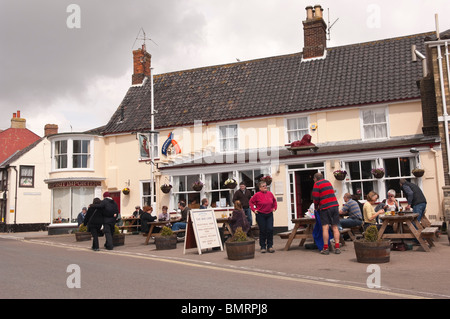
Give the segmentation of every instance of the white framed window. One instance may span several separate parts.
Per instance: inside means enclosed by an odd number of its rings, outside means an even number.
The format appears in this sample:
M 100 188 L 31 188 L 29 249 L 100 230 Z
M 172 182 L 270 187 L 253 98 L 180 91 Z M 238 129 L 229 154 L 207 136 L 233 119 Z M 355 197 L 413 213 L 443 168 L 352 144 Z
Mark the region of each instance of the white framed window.
M 68 156 L 67 144 L 67 140 L 62 140 L 58 141 L 54 141 L 54 168 L 57 169 L 65 169 L 67 168 Z
M 152 206 L 151 203 L 152 203 L 151 198 L 151 181 L 149 180 L 147 181 L 141 181 L 141 195 L 142 193 L 141 202 L 142 206 L 140 207 L 147 206 Z M 156 191 L 154 191 L 153 198 L 153 203 L 156 203 Z M 154 182 L 153 184 L 154 190 L 156 185 Z
M 176 208 L 180 200 L 185 201 L 188 207 L 193 209 L 197 209 L 200 207 L 201 199 L 200 197 L 202 192 L 204 191 L 204 186 L 202 191 L 195 191 L 192 187 L 193 183 L 198 181 L 202 181 L 199 174 L 195 174 L 197 175 L 193 175 L 175 176 L 173 178 L 173 186 L 172 191 L 174 195 L 175 205 Z
M 233 178 L 233 172 L 223 172 L 219 173 L 205 174 L 206 188 L 207 190 L 205 195 L 209 202 L 211 207 L 215 208 L 224 207 L 228 207 L 232 206 L 232 202 L 233 190 L 232 190 L 225 186 L 225 180 Z
M 301 140 L 305 134 L 309 134 L 309 124 L 308 117 L 300 117 L 298 118 L 291 118 L 287 119 L 286 131 L 287 133 L 288 143 L 291 143 L 295 141 Z
M 236 124 L 232 124 L 228 125 L 223 125 L 219 126 L 219 148 L 221 152 L 227 152 L 234 151 L 238 150 L 238 125 Z
M 416 167 L 415 158 L 413 157 L 403 156 L 405 157 L 399 157 L 379 158 L 372 160 L 366 160 L 346 162 L 345 165 L 348 176 L 347 183 L 348 189 L 347 191 L 354 195 L 359 195 L 361 200 L 365 200 L 368 193 L 373 190 L 379 194 L 379 202 L 387 197 L 387 192 L 391 189 L 396 191 L 396 198 L 402 201 L 406 199 L 400 187 L 399 181 L 402 177 L 413 183 L 417 183 L 417 179 L 411 172 L 413 167 Z M 380 178 L 375 178 L 371 172 L 373 168 L 384 168 L 384 176 Z
M 20 168 L 19 179 L 19 187 L 26 187 L 33 188 L 34 186 L 35 167 L 33 166 L 22 166 L 21 164 Z
M 91 138 L 79 137 L 64 137 L 52 141 L 52 170 L 93 170 L 93 141 Z
M 362 139 L 365 140 L 386 139 L 389 138 L 388 125 L 388 107 L 378 107 L 380 108 L 362 109 L 361 112 Z

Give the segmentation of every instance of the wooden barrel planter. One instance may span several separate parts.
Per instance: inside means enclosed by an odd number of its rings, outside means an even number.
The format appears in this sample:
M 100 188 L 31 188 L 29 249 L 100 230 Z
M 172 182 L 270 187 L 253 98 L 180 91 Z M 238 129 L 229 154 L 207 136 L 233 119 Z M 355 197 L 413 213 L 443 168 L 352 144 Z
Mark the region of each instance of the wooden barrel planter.
M 234 242 L 230 241 L 226 241 L 225 243 L 228 259 L 233 260 L 239 260 L 250 259 L 254 258 L 255 252 L 255 240 L 249 240 L 247 241 L 243 241 L 239 242 L 239 241 Z
M 385 263 L 390 261 L 390 248 L 391 244 L 390 240 L 382 240 L 374 242 L 369 242 L 362 240 L 357 240 L 354 242 L 355 254 L 356 252 L 357 261 L 361 263 L 371 263 L 376 264 L 381 263 Z
M 121 233 L 117 234 L 113 234 L 113 246 L 120 246 L 125 244 L 125 234 Z
M 157 250 L 163 250 L 176 249 L 177 243 L 177 236 L 175 235 L 171 235 L 173 236 L 155 236 L 155 245 Z
M 87 241 L 91 240 L 91 232 L 75 232 L 76 241 L 79 242 L 83 241 Z

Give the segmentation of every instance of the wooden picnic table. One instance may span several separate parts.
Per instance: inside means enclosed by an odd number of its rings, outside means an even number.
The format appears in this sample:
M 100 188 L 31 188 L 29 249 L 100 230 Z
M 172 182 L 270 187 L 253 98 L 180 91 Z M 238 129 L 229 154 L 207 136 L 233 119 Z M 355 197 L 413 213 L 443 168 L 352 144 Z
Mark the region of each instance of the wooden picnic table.
M 139 226 L 140 226 L 138 222 L 141 219 L 138 217 L 124 217 L 123 219 L 122 217 L 123 224 L 122 226 L 118 226 L 121 232 L 123 233 L 124 230 L 133 229 L 134 227 L 137 231 Z
M 383 238 L 392 239 L 416 239 L 424 250 L 429 253 L 430 249 L 426 241 L 421 237 L 421 233 L 424 228 L 422 226 L 417 219 L 419 215 L 418 213 L 403 213 L 405 214 L 387 215 L 380 215 L 379 217 L 383 222 L 378 234 L 379 239 Z M 394 228 L 394 233 L 384 233 L 388 225 L 392 225 L 393 230 Z M 404 229 L 405 224 L 407 228 Z
M 224 218 L 222 217 L 220 218 L 216 218 L 217 223 L 222 223 L 222 226 L 225 228 L 224 235 L 233 235 L 232 230 L 230 224 L 230 220 L 228 218 Z
M 296 239 L 301 239 L 299 246 L 303 246 L 307 238 L 308 239 L 313 239 L 313 231 L 314 225 L 316 221 L 315 218 L 298 218 L 296 219 L 292 219 L 292 223 L 296 224 L 295 225 L 291 232 L 290 231 L 289 237 L 284 249 L 285 251 L 289 250 L 293 240 Z M 299 228 L 303 225 L 304 225 L 306 226 L 304 230 L 300 232 Z

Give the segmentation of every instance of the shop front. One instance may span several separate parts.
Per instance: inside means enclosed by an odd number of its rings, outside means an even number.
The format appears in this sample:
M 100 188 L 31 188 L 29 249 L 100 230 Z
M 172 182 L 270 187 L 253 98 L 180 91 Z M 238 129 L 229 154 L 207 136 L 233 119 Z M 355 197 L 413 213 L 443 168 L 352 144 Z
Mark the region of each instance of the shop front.
M 47 180 L 45 181 L 52 193 L 51 210 L 51 223 L 48 227 L 49 235 L 55 234 L 66 233 L 78 228 L 77 217 L 82 210 L 83 207 L 88 207 L 93 201 L 94 197 L 102 198 L 101 190 L 102 190 L 102 179 L 67 179 L 65 180 Z

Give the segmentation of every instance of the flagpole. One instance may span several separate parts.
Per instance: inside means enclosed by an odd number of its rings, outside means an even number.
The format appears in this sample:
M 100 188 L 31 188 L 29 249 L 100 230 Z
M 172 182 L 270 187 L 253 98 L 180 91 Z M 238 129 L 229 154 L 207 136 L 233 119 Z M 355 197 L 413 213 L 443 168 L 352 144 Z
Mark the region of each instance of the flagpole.
M 151 93 L 151 123 L 150 142 L 151 148 L 150 152 L 151 158 L 151 169 L 150 176 L 151 200 L 150 202 L 154 212 L 156 212 L 156 210 L 154 206 L 154 196 L 155 192 L 154 187 L 154 142 L 153 134 L 154 130 L 154 99 L 153 78 L 153 68 L 150 68 Z

